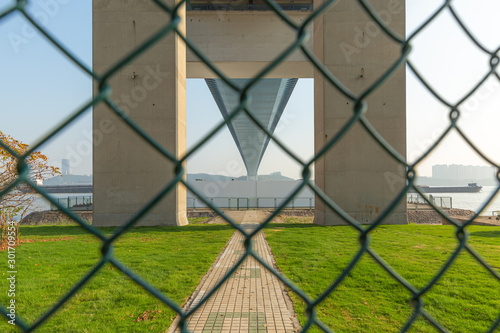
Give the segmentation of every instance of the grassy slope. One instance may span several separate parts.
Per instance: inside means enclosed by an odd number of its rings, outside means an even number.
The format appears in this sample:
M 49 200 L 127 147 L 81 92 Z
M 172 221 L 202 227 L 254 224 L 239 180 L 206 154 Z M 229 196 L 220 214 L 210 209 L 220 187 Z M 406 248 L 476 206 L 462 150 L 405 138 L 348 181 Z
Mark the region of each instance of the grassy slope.
M 132 269 L 181 305 L 185 302 L 224 246 L 234 231 L 229 227 L 223 226 L 188 226 L 180 227 L 137 228 L 123 236 L 115 245 L 115 256 Z M 16 300 L 18 314 L 32 322 L 43 313 L 76 282 L 95 265 L 100 257 L 100 244 L 94 237 L 86 235 L 81 228 L 73 226 L 43 226 L 39 227 L 21 227 L 21 238 L 30 242 L 22 244 L 17 251 L 17 277 L 18 281 Z M 43 332 L 121 332 L 164 331 L 170 324 L 176 314 L 111 265 L 107 265 L 38 331 Z M 3 322 L 0 325 L 0 332 L 16 331 Z M 0 295 L 0 302 L 5 305 L 9 300 L 3 291 Z M 0 290 L 7 290 L 6 280 L 1 278 Z M 1 252 L 0 257 L 7 264 L 6 252 Z M 138 321 L 136 320 L 148 314 L 150 320 Z M 150 319 L 154 314 L 155 320 Z
M 337 332 L 398 332 L 411 313 L 409 303 L 410 293 L 391 277 L 366 254 L 340 286 L 318 308 L 319 317 Z M 311 296 L 316 297 L 333 282 L 336 277 L 346 266 L 359 247 L 355 231 L 348 227 L 325 227 L 295 224 L 291 225 L 272 225 L 265 231 L 280 270 L 290 279 Z M 425 296 L 426 310 L 452 332 L 485 332 L 500 313 L 500 283 L 481 266 L 467 253 L 463 253 L 435 287 Z M 409 225 L 405 226 L 382 226 L 373 233 L 371 243 L 373 248 L 408 281 L 418 288 L 425 286 L 452 252 L 457 243 L 451 226 L 425 226 Z M 469 230 L 471 234 L 470 243 L 493 267 L 500 268 L 500 228 L 472 226 Z M 295 293 L 291 293 L 299 319 L 303 325 L 306 318 L 302 301 Z M 410 332 L 436 332 L 426 321 L 419 320 Z

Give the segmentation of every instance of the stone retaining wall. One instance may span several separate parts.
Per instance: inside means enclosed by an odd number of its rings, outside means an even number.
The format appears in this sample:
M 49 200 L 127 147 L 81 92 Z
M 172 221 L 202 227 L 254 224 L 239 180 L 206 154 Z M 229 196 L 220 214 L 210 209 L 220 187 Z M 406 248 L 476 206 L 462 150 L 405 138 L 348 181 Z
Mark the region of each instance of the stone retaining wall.
M 443 220 L 442 216 L 434 210 L 408 210 L 408 223 L 425 224 L 442 224 Z M 469 217 L 474 215 L 476 213 L 470 210 L 454 209 L 449 209 L 451 210 L 446 210 L 447 214 L 451 216 Z
M 301 210 L 292 210 L 287 209 L 280 211 L 279 215 L 286 216 L 313 216 L 315 215 L 315 211 L 314 209 L 310 210 L 305 209 Z
M 58 224 L 71 221 L 69 217 L 63 213 L 59 211 L 41 211 L 39 212 L 33 212 L 28 215 L 21 221 L 21 225 L 45 225 Z M 75 214 L 80 216 L 82 219 L 92 223 L 93 219 L 93 211 L 86 211 L 84 212 L 74 212 Z
M 205 217 L 213 217 L 217 215 L 215 212 L 211 211 L 187 211 L 187 216 L 188 218 Z

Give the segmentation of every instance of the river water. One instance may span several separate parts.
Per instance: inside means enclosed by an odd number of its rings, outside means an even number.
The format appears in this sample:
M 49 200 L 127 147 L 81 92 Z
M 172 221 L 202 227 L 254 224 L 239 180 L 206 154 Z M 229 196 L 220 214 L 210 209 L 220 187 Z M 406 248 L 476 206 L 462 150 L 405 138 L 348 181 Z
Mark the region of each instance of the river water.
M 497 188 L 496 186 L 484 186 L 481 192 L 475 193 L 443 193 L 431 194 L 435 197 L 452 197 L 452 207 L 455 208 L 471 210 L 477 212 L 484 204 L 490 198 Z M 500 192 L 486 208 L 480 215 L 492 215 L 492 211 L 500 211 Z

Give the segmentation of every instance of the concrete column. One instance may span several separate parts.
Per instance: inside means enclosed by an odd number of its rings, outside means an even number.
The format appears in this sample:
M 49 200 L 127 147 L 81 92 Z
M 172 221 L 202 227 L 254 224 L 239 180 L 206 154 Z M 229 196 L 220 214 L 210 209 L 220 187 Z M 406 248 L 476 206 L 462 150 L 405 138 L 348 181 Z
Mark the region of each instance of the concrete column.
M 93 168 L 94 180 L 94 226 L 118 226 L 130 219 L 174 178 L 174 165 L 154 149 L 127 126 L 104 105 L 100 104 L 94 110 L 93 128 L 94 132 Z M 186 147 L 186 125 L 185 121 L 186 103 L 186 55 L 185 44 L 172 32 L 113 76 L 110 83 L 113 89 L 112 98 L 134 121 L 154 139 L 178 158 L 184 155 Z M 168 24 L 170 18 L 151 1 L 123 1 L 93 0 L 93 68 L 99 75 L 103 73 L 162 27 Z M 182 186 L 177 186 L 140 221 L 140 225 L 187 225 L 186 210 L 186 189 Z M 185 13 L 181 12 L 182 22 L 181 30 L 185 30 Z M 98 88 L 95 82 L 94 91 Z
M 349 214 L 362 224 L 371 224 L 391 202 L 404 186 L 404 167 L 398 163 L 373 140 L 361 125 L 356 124 L 345 137 L 315 164 L 315 180 L 317 185 Z M 401 53 L 401 46 L 390 39 L 385 34 L 364 11 L 356 1 L 347 1 L 343 0 L 332 6 L 325 14 L 315 21 L 314 34 L 314 43 L 315 53 L 331 72 L 358 96 L 371 86 L 397 60 Z M 405 70 L 404 65 L 387 81 L 366 99 L 368 104 L 367 117 L 379 132 L 402 156 L 406 156 L 406 123 Z M 315 150 L 319 151 L 346 123 L 353 114 L 354 103 L 342 95 L 316 70 L 315 75 Z M 375 0 L 370 2 L 380 14 L 400 36 L 405 36 L 405 0 L 395 0 L 389 1 Z M 344 224 L 343 220 L 323 203 L 320 199 L 316 198 L 316 212 L 315 223 L 325 225 Z M 383 222 L 390 224 L 407 223 L 405 201 Z M 319 8 L 321 0 L 315 2 L 315 8 Z

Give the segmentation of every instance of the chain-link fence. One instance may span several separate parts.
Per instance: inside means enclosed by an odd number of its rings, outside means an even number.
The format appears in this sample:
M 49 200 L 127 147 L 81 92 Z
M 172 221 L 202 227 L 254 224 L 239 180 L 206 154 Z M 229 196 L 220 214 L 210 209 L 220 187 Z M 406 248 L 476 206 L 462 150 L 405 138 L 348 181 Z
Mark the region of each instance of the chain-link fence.
M 102 256 L 97 264 L 54 305 L 32 324 L 18 317 L 15 323 L 26 332 L 32 331 L 39 327 L 69 300 L 97 273 L 107 264 L 111 264 L 180 315 L 179 325 L 187 332 L 187 320 L 203 303 L 214 294 L 215 290 L 208 291 L 199 304 L 186 312 L 177 304 L 127 267 L 113 255 L 113 243 L 130 229 L 170 191 L 180 182 L 201 199 L 204 203 L 226 219 L 233 227 L 244 235 L 246 251 L 220 282 L 217 288 L 234 273 L 247 257 L 253 257 L 276 276 L 289 288 L 304 300 L 309 318 L 303 328 L 306 332 L 313 324 L 327 332 L 332 331 L 316 316 L 316 308 L 321 302 L 335 291 L 365 254 L 371 257 L 402 286 L 410 292 L 413 312 L 400 331 L 408 331 L 417 319 L 423 317 L 439 331 L 447 331 L 424 307 L 423 297 L 440 279 L 461 253 L 467 252 L 499 282 L 500 274 L 469 245 L 466 227 L 478 216 L 500 189 L 498 186 L 484 207 L 467 223 L 461 224 L 445 215 L 432 201 L 424 200 L 455 226 L 456 248 L 432 279 L 422 288 L 417 288 L 406 280 L 377 254 L 370 246 L 370 234 L 379 227 L 400 202 L 405 200 L 407 192 L 414 187 L 416 176 L 415 167 L 433 151 L 453 131 L 463 138 L 472 149 L 492 166 L 499 167 L 475 145 L 457 124 L 461 114 L 461 105 L 490 77 L 500 78 L 497 69 L 499 62 L 498 49 L 490 50 L 475 38 L 457 14 L 451 0 L 446 1 L 411 35 L 406 38 L 394 33 L 368 1 L 361 0 L 357 1 L 367 14 L 386 36 L 401 45 L 400 58 L 377 84 L 365 94 L 359 96 L 349 91 L 316 57 L 305 45 L 307 35 L 306 28 L 327 11 L 329 7 L 338 2 L 334 0 L 326 1 L 312 11 L 300 25 L 291 20 L 278 4 L 270 0 L 265 0 L 268 10 L 272 11 L 297 33 L 296 41 L 269 65 L 242 90 L 237 87 L 177 28 L 181 19 L 179 10 L 186 5 L 186 0 L 173 7 L 159 0 L 150 0 L 162 11 L 169 15 L 170 19 L 158 32 L 129 54 L 124 54 L 122 60 L 105 73 L 97 73 L 80 61 L 51 35 L 26 9 L 29 0 L 17 0 L 12 7 L 0 13 L 0 21 L 16 13 L 20 14 L 66 57 L 99 83 L 99 89 L 92 100 L 31 147 L 27 153 L 21 156 L 7 146 L 6 142 L 0 142 L 0 146 L 18 160 L 19 177 L 0 192 L 1 197 L 24 182 L 69 216 L 90 234 L 95 235 L 102 243 Z M 109 81 L 114 74 L 165 37 L 172 34 L 178 34 L 193 53 L 230 86 L 241 93 L 241 104 L 225 122 L 230 120 L 240 113 L 246 113 L 262 131 L 271 136 L 273 141 L 302 166 L 304 179 L 301 184 L 256 230 L 245 230 L 224 215 L 222 211 L 198 193 L 183 179 L 184 171 L 182 164 L 188 156 L 201 147 L 227 123 L 222 123 L 199 144 L 180 159 L 156 142 L 113 103 Z M 30 179 L 26 158 L 94 106 L 103 102 L 112 107 L 114 112 L 134 131 L 171 161 L 177 165 L 175 179 L 166 186 L 161 194 L 146 205 L 129 221 L 109 236 L 86 222 L 46 193 Z M 300 50 L 323 76 L 327 82 L 338 89 L 355 105 L 351 122 L 308 161 L 303 161 L 262 126 L 247 108 L 246 94 L 249 89 L 295 50 Z M 359 250 L 346 268 L 318 298 L 314 299 L 256 255 L 250 240 L 272 220 L 305 187 L 310 187 L 317 196 L 316 200 L 321 200 L 359 233 Z M 363 226 L 343 210 L 320 189 L 311 182 L 310 166 L 322 157 L 338 143 L 354 123 L 361 123 L 376 142 L 398 162 L 406 166 L 406 185 L 384 212 L 369 226 Z M 446 129 L 416 162 L 409 164 L 404 157 L 398 154 L 370 124 L 364 114 L 366 99 L 377 90 L 392 73 L 407 65 L 431 94 L 449 109 L 449 123 Z M 489 70 L 479 82 L 455 104 L 448 103 L 419 72 L 417 68 L 408 58 L 412 48 L 412 41 L 444 10 L 449 13 L 474 45 L 484 54 L 490 58 Z M 500 312 L 488 331 L 493 332 L 500 324 Z M 7 319 L 9 311 L 4 303 L 0 309 Z M 424 194 L 415 188 L 424 199 Z

